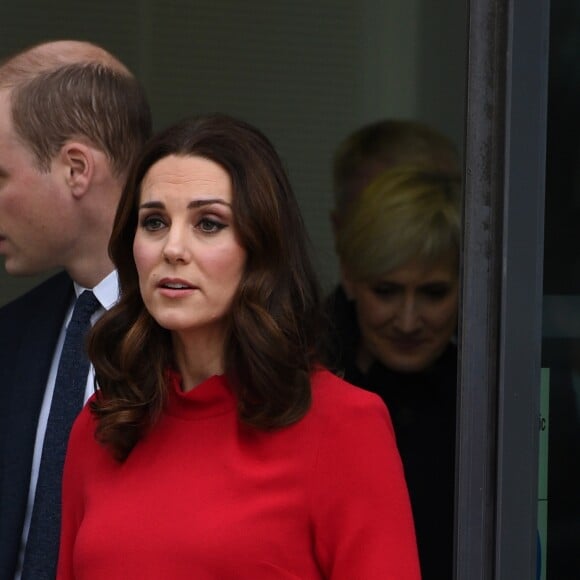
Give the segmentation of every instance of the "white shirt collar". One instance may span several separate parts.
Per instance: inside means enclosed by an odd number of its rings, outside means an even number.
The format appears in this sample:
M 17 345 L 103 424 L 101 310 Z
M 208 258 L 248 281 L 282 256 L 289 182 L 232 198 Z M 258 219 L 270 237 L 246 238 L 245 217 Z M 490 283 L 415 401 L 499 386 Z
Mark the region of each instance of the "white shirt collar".
M 114 270 L 93 288 L 92 290 L 102 307 L 108 310 L 118 301 L 119 295 L 118 275 L 116 270 Z M 88 289 L 74 282 L 74 288 L 77 299 L 83 291 Z

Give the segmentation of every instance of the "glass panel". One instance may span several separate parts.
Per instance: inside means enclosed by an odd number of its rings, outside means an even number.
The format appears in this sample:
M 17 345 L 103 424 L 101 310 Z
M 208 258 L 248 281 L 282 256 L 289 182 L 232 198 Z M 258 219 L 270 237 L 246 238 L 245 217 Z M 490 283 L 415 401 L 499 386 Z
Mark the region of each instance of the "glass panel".
M 546 371 L 542 387 L 547 404 L 542 412 L 540 428 L 544 428 L 540 438 L 547 436 L 547 465 L 540 460 L 540 493 L 545 490 L 545 506 L 540 496 L 539 527 L 542 544 L 542 577 L 552 580 L 580 577 L 580 317 L 580 143 L 580 59 L 580 6 L 576 0 L 551 0 L 551 25 L 546 202 L 543 325 L 542 364 Z M 546 523 L 546 538 L 542 534 L 542 522 Z
M 59 0 L 48 13 L 40 0 L 23 5 L 0 1 L 0 58 L 23 46 L 48 37 L 88 37 L 107 47 L 127 63 L 144 83 L 150 97 L 156 127 L 163 127 L 190 113 L 219 110 L 244 118 L 266 131 L 285 160 L 315 248 L 319 275 L 327 293 L 340 292 L 340 267 L 335 251 L 330 213 L 334 205 L 332 186 L 332 157 L 339 143 L 354 130 L 380 119 L 421 121 L 449 138 L 461 154 L 463 149 L 467 3 L 463 0 L 361 0 L 288 0 L 284 2 L 221 0 L 130 0 L 124 3 L 112 0 L 88 3 L 85 11 L 78 11 L 75 0 Z M 346 376 L 351 382 L 383 392 L 392 415 L 410 487 L 422 556 L 424 579 L 450 577 L 452 563 L 456 373 L 455 300 L 452 313 L 446 312 L 445 340 L 418 367 L 393 369 L 376 363 L 373 378 Z M 444 266 L 454 275 L 450 285 L 436 269 L 436 281 L 418 294 L 429 303 L 438 302 L 449 284 L 455 297 L 457 272 L 455 259 Z M 431 342 L 429 331 L 408 333 L 394 342 L 399 362 Z M 0 306 L 38 281 L 6 277 L 0 256 Z M 424 154 L 421 138 L 417 144 L 401 138 L 401 163 L 418 163 Z M 406 158 L 405 148 L 416 149 L 416 153 Z

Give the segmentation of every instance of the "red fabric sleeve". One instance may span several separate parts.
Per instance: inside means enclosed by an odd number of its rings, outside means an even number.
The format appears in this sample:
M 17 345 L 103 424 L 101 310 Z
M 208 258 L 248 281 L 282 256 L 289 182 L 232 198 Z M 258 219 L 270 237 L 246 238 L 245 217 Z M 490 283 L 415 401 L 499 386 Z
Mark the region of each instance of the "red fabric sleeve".
M 364 397 L 359 397 L 347 420 L 343 417 L 326 417 L 327 429 L 322 435 L 315 471 L 312 478 L 312 505 L 315 549 L 325 577 L 331 580 L 420 580 L 420 573 L 412 514 L 401 462 L 396 446 L 392 424 L 384 403 L 377 396 L 365 393 Z

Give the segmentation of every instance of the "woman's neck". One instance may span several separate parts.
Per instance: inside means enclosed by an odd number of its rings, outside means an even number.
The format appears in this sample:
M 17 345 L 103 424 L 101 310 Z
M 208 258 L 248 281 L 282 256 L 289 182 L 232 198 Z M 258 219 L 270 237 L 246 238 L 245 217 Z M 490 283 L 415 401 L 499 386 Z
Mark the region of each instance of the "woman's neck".
M 224 353 L 224 338 L 213 336 L 194 337 L 190 335 L 185 336 L 174 332 L 172 336 L 177 367 L 182 377 L 182 386 L 184 393 L 191 390 L 211 376 L 223 374 L 225 370 Z

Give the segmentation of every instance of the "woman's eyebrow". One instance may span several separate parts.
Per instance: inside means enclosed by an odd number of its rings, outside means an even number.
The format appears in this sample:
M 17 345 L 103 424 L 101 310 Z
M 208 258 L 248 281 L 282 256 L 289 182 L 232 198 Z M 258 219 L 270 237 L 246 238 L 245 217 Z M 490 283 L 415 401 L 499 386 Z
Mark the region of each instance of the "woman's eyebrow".
M 165 207 L 163 203 L 158 201 L 152 201 L 148 202 L 145 202 L 139 205 L 139 209 L 146 209 L 151 208 L 160 209 Z
M 195 208 L 213 204 L 221 204 L 226 206 L 231 207 L 231 204 L 220 198 L 210 198 L 208 199 L 204 199 L 194 200 L 189 203 L 187 207 L 190 208 Z
M 219 204 L 231 207 L 231 204 L 220 198 L 210 198 L 206 199 L 193 200 L 187 204 L 188 209 L 202 207 L 206 205 Z M 148 201 L 150 202 L 145 202 L 139 205 L 139 209 L 148 209 L 152 208 L 157 209 L 161 209 L 165 207 L 164 203 L 160 201 Z

